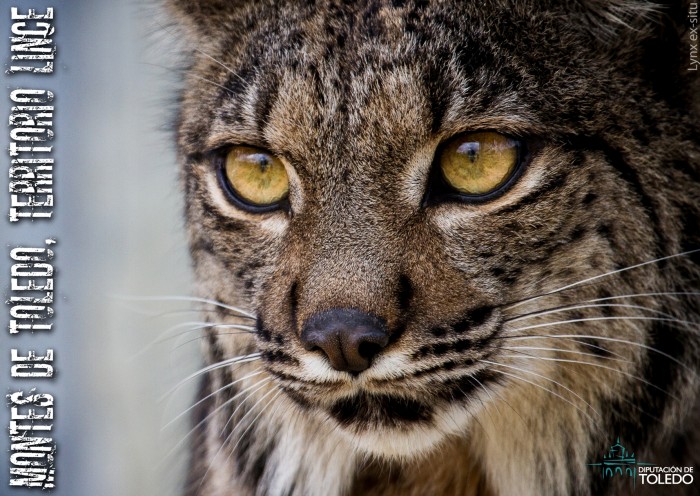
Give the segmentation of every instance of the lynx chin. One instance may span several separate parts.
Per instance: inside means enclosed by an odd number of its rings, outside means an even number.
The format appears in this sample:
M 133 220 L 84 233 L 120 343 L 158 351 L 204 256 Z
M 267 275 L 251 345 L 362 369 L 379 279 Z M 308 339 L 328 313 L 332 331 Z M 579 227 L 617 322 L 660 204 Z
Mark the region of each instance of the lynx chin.
M 306 0 L 165 0 L 189 52 L 176 126 L 190 247 L 197 281 L 195 293 L 205 304 L 204 367 L 193 426 L 188 496 L 469 496 L 614 495 L 629 490 L 629 478 L 602 477 L 592 466 L 618 437 L 641 460 L 663 466 L 700 466 L 698 378 L 700 355 L 700 79 L 687 70 L 688 3 L 633 0 L 440 0 Z M 698 494 L 696 485 L 674 486 L 675 494 Z M 653 494 L 654 486 L 636 484 L 635 495 Z

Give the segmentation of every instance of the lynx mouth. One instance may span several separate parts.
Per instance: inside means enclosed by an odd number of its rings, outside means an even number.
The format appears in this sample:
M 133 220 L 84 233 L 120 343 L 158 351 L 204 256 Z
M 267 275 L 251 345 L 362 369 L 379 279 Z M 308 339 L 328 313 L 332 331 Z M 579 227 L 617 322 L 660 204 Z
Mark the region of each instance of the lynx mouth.
M 449 436 L 456 435 L 468 428 L 473 417 L 464 404 L 435 401 L 431 399 L 418 399 L 386 394 L 360 393 L 337 401 L 322 411 L 339 427 L 338 431 L 358 453 L 386 460 L 402 460 L 419 458 L 423 454 L 430 452 L 438 446 Z
M 486 384 L 501 382 L 498 373 L 486 367 L 466 370 L 439 367 L 439 374 L 432 371 L 424 374 L 381 379 L 367 377 L 363 379 L 338 377 L 335 381 L 321 383 L 273 371 L 281 388 L 296 405 L 302 415 L 312 417 L 343 437 L 358 453 L 389 460 L 398 460 L 417 457 L 432 450 L 450 436 L 459 434 L 472 425 L 474 417 L 490 398 Z
M 328 410 L 331 416 L 342 426 L 367 426 L 382 427 L 389 426 L 398 427 L 406 424 L 429 423 L 433 416 L 433 408 L 426 403 L 413 399 L 390 395 L 382 395 L 361 393 L 335 402 Z

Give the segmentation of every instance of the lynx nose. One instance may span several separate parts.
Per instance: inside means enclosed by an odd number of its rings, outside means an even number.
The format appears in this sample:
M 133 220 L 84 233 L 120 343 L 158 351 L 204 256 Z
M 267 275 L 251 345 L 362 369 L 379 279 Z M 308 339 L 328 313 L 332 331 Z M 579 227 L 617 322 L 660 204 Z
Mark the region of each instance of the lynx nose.
M 317 349 L 321 349 L 329 360 L 333 368 L 337 370 L 357 373 L 369 368 L 372 359 L 388 344 L 389 338 L 385 323 L 379 317 L 354 309 L 331 309 L 314 315 L 307 320 L 303 327 L 301 335 L 301 342 L 305 349 L 311 351 Z

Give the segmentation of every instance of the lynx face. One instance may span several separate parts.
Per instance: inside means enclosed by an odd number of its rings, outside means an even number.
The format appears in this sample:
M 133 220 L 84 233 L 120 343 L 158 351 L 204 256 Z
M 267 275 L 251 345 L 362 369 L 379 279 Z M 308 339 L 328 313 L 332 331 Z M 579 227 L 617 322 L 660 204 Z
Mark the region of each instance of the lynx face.
M 190 238 L 200 295 L 253 313 L 256 327 L 248 334 L 209 330 L 206 353 L 211 364 L 247 353 L 261 353 L 255 364 L 233 365 L 216 372 L 207 391 L 241 380 L 212 403 L 220 407 L 251 384 L 251 370 L 268 378 L 237 411 L 235 401 L 218 414 L 249 425 L 242 447 L 240 433 L 218 439 L 235 453 L 240 488 L 273 479 L 269 456 L 261 461 L 255 443 L 273 452 L 285 430 L 312 430 L 339 438 L 355 453 L 391 460 L 406 460 L 439 452 L 455 438 L 471 440 L 470 452 L 496 494 L 514 480 L 563 494 L 590 491 L 590 484 L 581 468 L 614 434 L 633 441 L 641 452 L 689 435 L 684 419 L 695 400 L 696 377 L 689 367 L 697 360 L 697 299 L 687 293 L 698 289 L 697 266 L 686 252 L 698 247 L 697 122 L 676 53 L 680 37 L 670 21 L 677 9 L 659 13 L 643 2 L 512 2 L 337 2 L 238 4 L 202 1 L 182 4 L 178 11 L 196 44 L 180 116 L 178 144 L 183 162 Z M 519 453 L 517 462 L 538 473 L 533 452 L 546 461 L 555 475 L 546 482 L 517 471 L 496 477 L 495 459 L 504 443 Z M 220 305 L 213 324 L 244 324 L 246 319 Z M 262 465 L 257 478 L 245 479 L 256 458 Z M 674 55 L 649 65 L 646 58 L 655 52 Z

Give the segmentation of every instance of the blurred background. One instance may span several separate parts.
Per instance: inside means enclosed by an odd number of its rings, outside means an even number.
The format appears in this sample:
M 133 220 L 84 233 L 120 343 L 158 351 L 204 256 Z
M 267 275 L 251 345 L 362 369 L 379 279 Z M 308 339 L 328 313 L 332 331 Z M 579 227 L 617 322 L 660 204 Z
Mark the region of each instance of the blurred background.
M 42 13 L 48 5 L 55 8 L 57 57 L 53 76 L 2 75 L 5 96 L 0 99 L 0 114 L 7 123 L 10 90 L 21 87 L 48 89 L 54 92 L 55 217 L 49 222 L 10 224 L 5 213 L 0 222 L 0 236 L 5 253 L 0 256 L 0 289 L 5 301 L 9 294 L 9 249 L 15 246 L 42 246 L 45 238 L 55 236 L 55 322 L 52 333 L 12 336 L 7 332 L 9 305 L 0 314 L 0 381 L 4 394 L 33 387 L 56 396 L 54 434 L 57 443 L 56 488 L 51 494 L 70 496 L 177 495 L 185 473 L 187 414 L 171 425 L 167 424 L 188 408 L 196 381 L 190 381 L 167 396 L 168 390 L 199 367 L 197 332 L 186 332 L 198 315 L 187 311 L 195 306 L 183 300 L 166 301 L 161 297 L 189 295 L 190 265 L 184 238 L 178 172 L 170 126 L 178 84 L 176 48 L 171 44 L 173 36 L 157 6 L 134 2 L 102 0 L 7 2 L 0 12 L 0 51 L 5 69 L 9 63 L 10 7 L 33 8 Z M 56 378 L 10 380 L 10 348 L 45 350 L 55 349 Z M 9 489 L 9 407 L 0 406 L 0 495 L 37 494 L 37 491 Z M 7 173 L 1 173 L 0 204 L 6 213 L 9 202 Z M 8 150 L 9 129 L 0 134 L 2 150 Z M 4 151 L 3 170 L 9 165 L 9 155 Z

